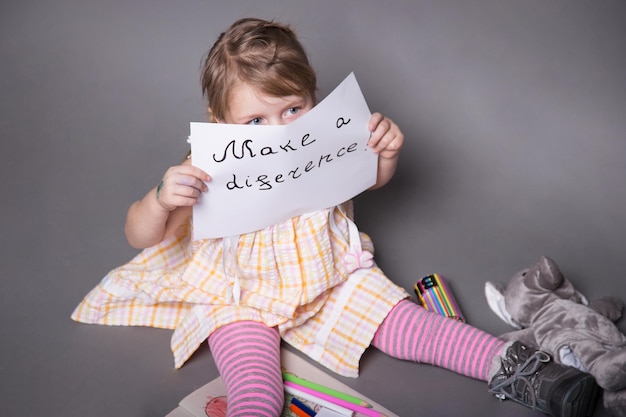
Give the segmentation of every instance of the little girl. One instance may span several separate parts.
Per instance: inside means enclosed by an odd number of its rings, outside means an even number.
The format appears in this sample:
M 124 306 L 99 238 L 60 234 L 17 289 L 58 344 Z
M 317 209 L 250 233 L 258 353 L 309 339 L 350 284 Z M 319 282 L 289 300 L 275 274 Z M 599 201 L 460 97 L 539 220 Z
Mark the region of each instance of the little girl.
M 284 399 L 280 360 L 280 343 L 282 339 L 341 376 L 358 377 L 358 361 L 369 344 L 396 358 L 435 365 L 488 382 L 489 391 L 502 399 L 509 398 L 554 416 L 586 416 L 592 412 L 597 387 L 591 376 L 551 362 L 546 354 L 517 343 L 507 343 L 466 324 L 431 313 L 409 300 L 409 294 L 389 280 L 372 260 L 373 246 L 368 236 L 359 232 L 354 223 L 351 202 L 305 214 L 255 232 L 232 237 L 191 241 L 192 207 L 210 187 L 210 175 L 196 167 L 188 160 L 167 170 L 159 184 L 129 208 L 125 230 L 130 245 L 145 249 L 127 264 L 111 271 L 74 311 L 72 318 L 80 322 L 114 325 L 142 325 L 175 329 L 170 343 L 178 369 L 206 339 L 228 391 L 228 416 L 280 416 Z M 207 55 L 201 78 L 211 122 L 238 124 L 287 124 L 302 116 L 316 105 L 316 76 L 299 41 L 288 26 L 257 19 L 241 19 L 220 36 Z M 394 174 L 404 137 L 395 122 L 375 112 L 369 121 L 369 145 L 378 156 L 378 177 L 373 189 L 385 185 Z

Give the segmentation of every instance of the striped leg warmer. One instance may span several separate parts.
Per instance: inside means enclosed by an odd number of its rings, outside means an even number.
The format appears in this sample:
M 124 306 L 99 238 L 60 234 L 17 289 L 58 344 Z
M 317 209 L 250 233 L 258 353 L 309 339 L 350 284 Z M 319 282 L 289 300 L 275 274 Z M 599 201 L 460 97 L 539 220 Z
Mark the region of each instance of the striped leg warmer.
M 477 379 L 488 381 L 493 359 L 501 353 L 506 342 L 464 323 L 440 315 L 426 310 L 420 306 L 408 300 L 403 300 L 394 307 L 378 329 L 372 341 L 372 345 L 389 355 L 396 358 L 435 365 Z
M 226 387 L 228 400 L 227 415 L 231 417 L 239 416 L 244 417 L 279 417 L 283 409 L 284 395 L 280 361 L 280 337 L 278 331 L 261 323 L 245 321 L 228 324 L 215 331 L 209 338 L 210 349 Z

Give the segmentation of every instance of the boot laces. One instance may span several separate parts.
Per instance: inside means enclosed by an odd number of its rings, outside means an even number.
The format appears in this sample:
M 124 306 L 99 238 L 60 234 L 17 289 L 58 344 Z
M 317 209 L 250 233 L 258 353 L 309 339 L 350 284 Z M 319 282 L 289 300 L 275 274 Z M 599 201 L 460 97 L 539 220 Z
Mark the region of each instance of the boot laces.
M 537 398 L 535 390 L 531 379 L 540 368 L 546 363 L 550 361 L 550 357 L 547 353 L 540 351 L 536 351 L 522 364 L 516 368 L 515 372 L 506 379 L 498 382 L 492 387 L 496 397 L 502 400 L 508 398 L 513 399 L 517 398 L 514 385 L 517 382 L 521 382 L 530 395 L 530 403 L 528 404 L 533 410 L 536 408 Z M 519 395 L 523 395 L 523 389 Z

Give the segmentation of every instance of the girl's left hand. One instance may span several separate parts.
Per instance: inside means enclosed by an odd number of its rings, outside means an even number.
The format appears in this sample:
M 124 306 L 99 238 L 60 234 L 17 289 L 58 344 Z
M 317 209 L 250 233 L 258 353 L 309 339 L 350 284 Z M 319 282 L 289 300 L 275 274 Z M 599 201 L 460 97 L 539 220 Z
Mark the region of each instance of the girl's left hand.
M 368 127 L 371 133 L 368 143 L 373 152 L 386 159 L 392 159 L 397 157 L 404 141 L 404 135 L 398 126 L 390 119 L 379 113 L 373 113 L 370 119 Z

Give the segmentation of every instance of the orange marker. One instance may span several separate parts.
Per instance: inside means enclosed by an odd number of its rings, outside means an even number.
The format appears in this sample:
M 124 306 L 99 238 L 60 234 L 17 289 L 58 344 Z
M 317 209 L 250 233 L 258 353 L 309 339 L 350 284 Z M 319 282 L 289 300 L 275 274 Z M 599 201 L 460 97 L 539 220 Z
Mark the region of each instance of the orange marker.
M 293 403 L 291 403 L 289 407 L 290 410 L 299 417 L 312 417 Z

